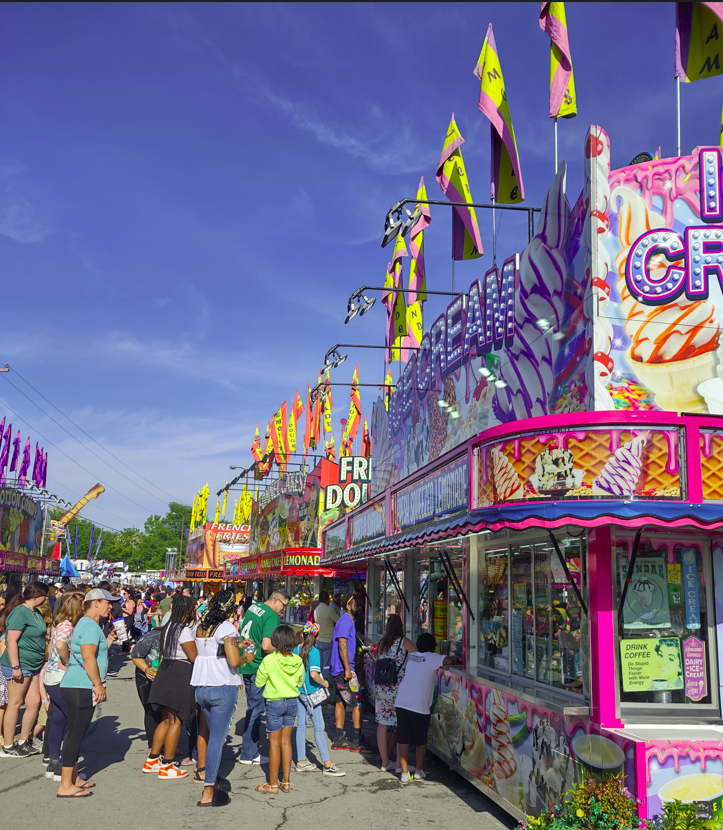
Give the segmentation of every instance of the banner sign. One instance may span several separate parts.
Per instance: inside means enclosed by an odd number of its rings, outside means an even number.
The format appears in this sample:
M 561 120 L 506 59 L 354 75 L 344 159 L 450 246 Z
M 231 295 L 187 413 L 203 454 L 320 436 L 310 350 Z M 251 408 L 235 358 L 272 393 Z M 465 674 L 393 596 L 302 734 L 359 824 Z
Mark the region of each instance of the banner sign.
M 359 544 L 385 536 L 387 524 L 386 509 L 386 498 L 359 511 L 351 516 L 349 520 L 350 526 L 349 540 L 350 546 Z
M 701 700 L 707 696 L 706 658 L 705 653 L 705 643 L 695 636 L 690 636 L 683 643 L 683 656 L 685 683 L 685 693 L 687 697 L 696 702 Z
M 25 570 L 26 566 L 26 557 L 24 554 L 14 553 L 10 551 L 5 551 L 5 560 L 4 565 L 7 570 Z
M 686 628 L 693 630 L 701 628 L 698 589 L 698 576 L 696 560 L 698 551 L 694 548 L 685 548 L 681 550 L 682 558 L 683 591 L 686 616 Z
M 206 580 L 208 572 L 207 569 L 185 568 L 185 579 L 191 581 L 197 581 Z
M 637 692 L 656 690 L 671 690 L 683 688 L 683 666 L 679 639 L 674 637 L 666 638 L 634 639 L 620 640 L 620 651 L 624 691 Z
M 324 531 L 323 536 L 324 547 L 323 548 L 324 556 L 328 556 L 346 549 L 346 521 L 343 520 L 327 527 Z
M 326 486 L 324 508 L 326 510 L 332 510 L 342 505 L 351 510 L 361 504 L 364 493 L 368 491 L 368 486 L 371 482 L 372 467 L 371 458 L 351 456 L 345 456 L 340 459 L 338 466 L 338 483 L 330 483 Z
M 20 492 L 9 488 L 0 488 L 0 547 L 5 550 L 22 554 L 41 555 L 42 549 L 43 510 L 40 505 Z
M 238 572 L 240 576 L 249 575 L 254 575 L 257 571 L 258 561 L 256 557 L 252 557 L 243 560 L 239 560 L 238 567 Z
M 469 508 L 469 481 L 468 460 L 466 456 L 450 463 L 439 469 L 420 481 L 394 494 L 394 508 L 393 527 L 395 533 Z
M 283 557 L 281 553 L 270 556 L 265 556 L 259 557 L 259 571 L 262 573 L 281 570 L 283 562 Z
M 283 560 L 284 568 L 293 568 L 297 569 L 301 568 L 318 569 L 320 566 L 321 553 L 292 553 L 284 553 Z
M 517 435 L 511 440 L 490 443 L 477 448 L 475 456 L 477 491 L 474 506 L 482 507 L 509 501 L 544 499 L 556 500 L 590 498 L 617 499 L 633 496 L 667 500 L 682 499 L 678 429 L 647 429 L 613 428 L 601 430 L 579 429 Z
M 41 557 L 32 557 L 28 556 L 26 559 L 26 569 L 30 572 L 40 572 L 42 569 L 42 565 L 43 561 Z

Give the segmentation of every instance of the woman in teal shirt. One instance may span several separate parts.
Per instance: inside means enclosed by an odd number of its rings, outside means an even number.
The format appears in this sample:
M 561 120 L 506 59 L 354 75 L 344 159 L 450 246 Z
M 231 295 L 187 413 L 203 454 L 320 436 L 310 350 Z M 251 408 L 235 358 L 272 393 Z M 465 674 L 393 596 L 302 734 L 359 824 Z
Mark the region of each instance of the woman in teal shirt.
M 95 706 L 106 699 L 105 679 L 108 663 L 108 649 L 117 636 L 114 628 L 105 638 L 99 624 L 100 620 L 109 616 L 112 602 L 117 600 L 109 592 L 96 587 L 85 595 L 84 609 L 85 613 L 74 628 L 70 648 L 70 662 L 61 682 L 61 695 L 67 706 L 68 733 L 63 744 L 61 779 L 58 796 L 64 798 L 92 796 L 91 788 L 96 784 L 78 778 L 77 764 L 82 740 L 92 720 Z
M 2 720 L 3 746 L 0 750 L 0 758 L 24 757 L 37 753 L 30 735 L 40 707 L 39 675 L 45 661 L 47 627 L 37 608 L 44 602 L 48 592 L 48 586 L 37 582 L 31 582 L 25 588 L 22 597 L 14 597 L 10 602 L 4 615 L 7 647 L 0 658 L 0 668 L 7 682 L 9 701 Z M 14 743 L 18 714 L 24 701 L 25 711 L 22 720 L 19 744 Z

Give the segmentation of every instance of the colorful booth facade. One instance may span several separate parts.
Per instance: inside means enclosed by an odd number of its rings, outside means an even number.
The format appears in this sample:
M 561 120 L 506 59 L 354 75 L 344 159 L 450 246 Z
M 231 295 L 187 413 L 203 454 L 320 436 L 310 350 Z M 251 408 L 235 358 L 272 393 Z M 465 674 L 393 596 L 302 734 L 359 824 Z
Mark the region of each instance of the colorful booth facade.
M 693 802 L 710 827 L 722 828 L 723 730 L 720 665 L 723 658 L 723 439 L 723 348 L 723 225 L 700 201 L 702 174 L 720 200 L 721 156 L 718 147 L 697 149 L 688 157 L 658 160 L 610 171 L 610 140 L 600 127 L 591 127 L 585 141 L 583 192 L 571 208 L 565 196 L 563 163 L 548 194 L 530 247 L 473 282 L 432 325 L 404 369 L 387 408 L 382 397 L 374 405 L 371 500 L 324 528 L 322 566 L 367 569 L 366 642 L 378 643 L 390 613 L 399 613 L 411 640 L 426 630 L 436 636 L 440 651 L 457 656 L 459 664 L 441 673 L 429 731 L 429 747 L 511 813 L 537 815 L 580 780 L 620 775 L 641 802 L 641 817 L 652 817 L 671 799 Z M 365 659 L 366 690 L 373 695 L 374 661 Z

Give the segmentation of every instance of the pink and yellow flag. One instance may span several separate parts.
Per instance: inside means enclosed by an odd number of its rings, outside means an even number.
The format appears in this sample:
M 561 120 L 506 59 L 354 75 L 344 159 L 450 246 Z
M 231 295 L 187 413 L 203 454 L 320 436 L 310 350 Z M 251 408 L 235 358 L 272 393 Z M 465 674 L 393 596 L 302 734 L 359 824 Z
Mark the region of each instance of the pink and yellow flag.
M 286 444 L 289 452 L 292 453 L 296 452 L 297 444 L 297 423 L 300 416 L 304 411 L 304 407 L 302 403 L 297 388 L 291 411 L 291 416 L 288 421 L 287 434 L 287 440 Z
M 411 234 L 409 247 L 411 255 L 409 283 L 410 292 L 407 299 L 407 326 L 409 337 L 409 344 L 419 348 L 424 331 L 422 303 L 427 300 L 424 254 L 424 231 L 431 222 L 431 214 L 428 205 L 419 203 L 415 206 L 421 213 L 421 217 L 415 226 Z M 427 200 L 426 188 L 422 177 L 418 188 L 417 199 Z
M 473 202 L 467 178 L 460 148 L 464 141 L 456 125 L 454 114 L 452 116 L 437 169 L 436 178 L 445 196 L 452 202 Z M 457 260 L 466 260 L 480 257 L 484 254 L 474 207 L 453 207 L 452 226 L 452 259 Z
M 723 37 L 723 2 L 677 2 L 676 7 L 676 22 L 675 77 L 680 78 L 687 83 L 723 74 L 723 57 L 721 53 L 721 44 Z
M 369 458 L 372 453 L 372 449 L 371 440 L 366 417 L 364 417 L 363 422 L 362 444 L 361 451 L 362 456 Z
M 252 456 L 254 457 L 255 461 L 260 461 L 262 457 L 261 441 L 260 440 L 258 423 L 257 422 L 254 440 L 251 449 Z
M 385 343 L 387 349 L 386 356 L 387 363 L 396 360 L 406 360 L 408 356 L 407 346 L 409 345 L 408 338 L 406 302 L 403 287 L 403 273 L 402 258 L 409 255 L 403 238 L 400 233 L 396 239 L 392 263 L 388 266 L 382 299 L 387 311 L 387 323 Z
M 327 370 L 324 382 L 324 389 L 325 395 L 323 399 L 323 429 L 325 434 L 333 432 L 332 417 L 332 410 L 333 406 L 332 399 L 332 394 L 329 373 Z
M 492 164 L 491 175 L 491 198 L 500 204 L 511 204 L 524 201 L 524 191 L 518 154 L 505 86 L 494 36 L 492 24 L 489 25 L 487 33 L 474 73 L 482 81 L 478 107 L 491 121 Z
M 305 427 L 303 441 L 303 451 L 305 456 L 311 445 L 312 435 L 312 429 L 313 413 L 311 401 L 311 387 L 309 381 L 308 385 L 306 410 Z
M 549 117 L 574 118 L 577 114 L 574 78 L 564 2 L 541 2 L 539 21 L 541 29 L 547 33 L 551 40 L 550 71 L 550 102 Z
M 384 383 L 380 388 L 384 394 L 385 409 L 389 409 L 389 401 L 391 396 L 393 392 L 393 380 L 391 370 L 387 369 L 385 378 Z
M 359 429 L 361 418 L 361 404 L 359 392 L 358 365 L 356 363 L 352 379 L 349 414 L 345 428 L 344 435 L 349 437 L 353 441 Z

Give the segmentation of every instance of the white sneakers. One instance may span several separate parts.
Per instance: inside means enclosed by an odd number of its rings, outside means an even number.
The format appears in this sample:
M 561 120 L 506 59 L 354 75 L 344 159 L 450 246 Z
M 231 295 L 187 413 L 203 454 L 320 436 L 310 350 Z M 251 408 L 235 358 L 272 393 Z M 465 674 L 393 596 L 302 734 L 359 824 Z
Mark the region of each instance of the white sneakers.
M 239 763 L 246 765 L 261 765 L 269 763 L 269 758 L 260 754 L 251 760 L 243 759 L 239 759 Z

